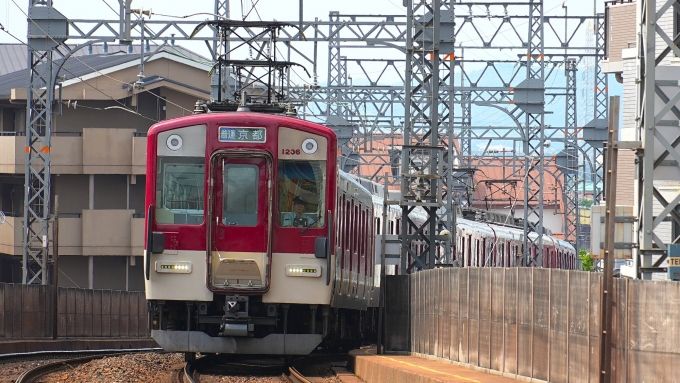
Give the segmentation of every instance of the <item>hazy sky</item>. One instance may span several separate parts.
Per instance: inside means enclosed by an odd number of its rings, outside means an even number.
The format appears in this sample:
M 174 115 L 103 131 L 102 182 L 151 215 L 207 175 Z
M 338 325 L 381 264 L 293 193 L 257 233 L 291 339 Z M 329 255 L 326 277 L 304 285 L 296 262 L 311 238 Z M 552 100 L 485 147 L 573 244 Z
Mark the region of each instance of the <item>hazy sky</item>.
M 304 20 L 318 18 L 323 21 L 328 20 L 330 11 L 338 11 L 343 15 L 384 15 L 388 14 L 405 15 L 407 11 L 400 0 L 306 0 L 304 4 Z M 241 19 L 247 14 L 247 20 L 261 20 L 297 21 L 299 17 L 299 0 L 230 0 L 230 18 Z M 169 16 L 183 16 L 203 12 L 211 14 L 214 10 L 214 0 L 183 1 L 175 0 L 133 0 L 132 8 L 152 9 L 153 14 L 150 20 L 178 20 Z M 53 6 L 69 19 L 117 20 L 118 0 L 54 0 Z M 26 41 L 26 17 L 22 12 L 26 12 L 30 0 L 0 0 L 0 21 L 6 29 L 23 41 Z M 563 3 L 571 15 L 592 14 L 594 0 L 544 0 L 544 11 L 546 15 L 564 15 Z M 516 60 L 518 52 L 491 50 L 487 52 L 476 50 L 465 50 L 466 59 L 480 59 L 480 64 L 468 64 L 467 71 L 482 70 L 487 66 L 484 61 L 492 58 Z M 378 57 L 403 59 L 403 54 L 397 50 L 372 49 L 343 49 L 343 55 L 365 58 Z M 486 111 L 474 117 L 477 124 L 509 124 L 504 115 L 495 110 Z M 325 85 L 327 69 L 327 44 L 319 43 L 319 82 Z M 563 98 L 559 98 L 549 109 L 554 109 L 548 119 L 557 123 L 563 120 Z M 202 41 L 184 42 L 177 43 L 208 57 L 209 53 Z M 348 67 L 349 73 L 356 85 L 365 82 L 365 74 L 357 67 Z M 467 44 L 479 44 L 479 39 L 468 30 L 460 33 L 457 40 Z M 387 73 L 382 79 L 383 83 L 402 83 L 397 73 Z M 564 82 L 563 69 L 558 69 L 559 75 L 550 79 L 546 86 L 559 85 Z M 506 28 L 496 40 L 497 44 L 511 41 L 506 34 L 514 32 Z M 585 33 L 580 33 L 571 41 L 578 46 L 585 46 Z M 528 26 L 524 22 L 516 22 L 517 33 L 524 37 Z M 305 54 L 311 55 L 312 43 L 296 43 Z M 5 33 L 0 32 L 0 43 L 17 43 Z M 212 17 L 208 15 L 198 15 L 187 19 L 199 22 Z M 487 38 L 492 34 L 493 30 L 480 30 L 481 34 Z M 565 28 L 554 21 L 553 28 L 560 32 Z M 474 5 L 475 14 L 483 11 L 482 5 Z M 603 0 L 597 0 L 599 13 L 603 11 Z M 369 68 L 369 72 L 380 73 L 381 67 Z M 402 62 L 395 64 L 403 76 L 403 66 Z M 301 74 L 299 80 L 307 82 L 312 80 Z M 610 89 L 614 90 L 619 87 L 610 80 Z M 464 12 L 466 7 L 459 7 L 456 12 Z M 311 73 L 310 64 L 302 62 Z M 299 58 L 292 57 L 293 61 L 301 62 Z M 580 67 L 578 82 L 583 72 Z M 73 44 L 85 41 L 68 41 Z M 555 41 L 545 43 L 555 46 Z M 510 68 L 499 70 L 506 73 Z M 251 10 L 256 3 L 256 10 Z
M 330 11 L 338 11 L 342 14 L 398 14 L 405 15 L 406 11 L 402 4 L 402 0 L 305 0 L 304 5 L 304 20 L 328 19 Z M 248 14 L 248 20 L 265 20 L 294 21 L 299 18 L 299 0 L 230 0 L 231 18 L 241 19 L 244 14 Z M 73 19 L 101 19 L 112 20 L 117 19 L 118 4 L 117 0 L 54 0 L 53 6 L 67 17 Z M 183 16 L 203 12 L 214 12 L 214 1 L 208 0 L 183 1 L 177 0 L 134 0 L 131 8 L 151 9 L 154 13 L 178 16 Z M 26 18 L 21 10 L 26 11 L 30 0 L 0 0 L 0 22 L 15 35 L 24 41 L 26 37 Z M 544 0 L 545 15 L 563 15 L 562 4 L 566 4 L 571 14 L 582 14 L 586 10 L 593 9 L 593 0 Z M 12 38 L 0 32 L 0 42 L 12 42 Z M 187 19 L 201 21 L 210 16 L 200 15 Z M 153 14 L 152 20 L 169 18 Z M 598 12 L 602 11 L 603 1 L 598 0 Z M 256 4 L 256 11 L 251 11 L 253 4 Z M 480 10 L 483 6 L 477 5 Z

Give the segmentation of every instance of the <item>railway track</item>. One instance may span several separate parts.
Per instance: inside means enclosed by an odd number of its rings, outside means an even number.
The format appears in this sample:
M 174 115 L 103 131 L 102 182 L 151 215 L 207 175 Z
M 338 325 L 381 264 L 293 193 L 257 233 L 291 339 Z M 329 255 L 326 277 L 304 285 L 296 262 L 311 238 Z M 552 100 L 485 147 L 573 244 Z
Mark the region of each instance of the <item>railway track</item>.
M 204 356 L 191 363 L 184 364 L 183 368 L 178 369 L 177 359 L 182 356 L 175 354 L 160 354 L 155 350 L 135 350 L 96 352 L 83 356 L 88 352 L 61 352 L 34 354 L 22 356 L 16 354 L 13 359 L 4 359 L 2 363 L 35 361 L 56 358 L 62 359 L 25 370 L 17 370 L 18 379 L 9 381 L 17 383 L 32 383 L 44 381 L 54 381 L 55 376 L 79 382 L 97 381 L 106 378 L 95 371 L 114 370 L 119 372 L 124 365 L 137 364 L 132 359 L 139 361 L 169 358 L 175 360 L 175 367 L 162 369 L 167 374 L 163 381 L 172 381 L 184 383 L 205 383 L 222 382 L 225 378 L 232 382 L 249 381 L 247 382 L 260 381 L 268 383 L 278 382 L 295 383 L 326 383 L 333 380 L 330 366 L 332 362 L 345 362 L 348 355 L 321 355 L 304 357 L 293 360 L 288 360 L 278 357 L 258 357 L 226 355 L 210 355 Z M 145 378 L 152 379 L 161 375 L 154 375 L 155 368 L 151 368 L 147 367 L 136 370 L 131 376 L 128 372 L 127 378 Z M 118 378 L 113 381 L 125 381 L 121 374 Z M 102 360 L 109 357 L 112 360 Z
M 155 348 L 151 349 L 117 350 L 101 350 L 89 351 L 85 350 L 79 351 L 57 351 L 17 354 L 3 355 L 0 359 L 0 364 L 16 363 L 40 360 L 53 359 L 58 360 L 51 363 L 47 363 L 24 371 L 15 381 L 15 383 L 25 383 L 38 382 L 43 377 L 47 375 L 68 369 L 71 369 L 94 360 L 110 357 L 135 353 L 152 352 L 157 352 L 161 349 Z
M 177 373 L 177 383 L 201 383 L 205 381 L 210 382 L 212 378 L 222 376 L 250 378 L 254 377 L 271 378 L 277 377 L 281 382 L 290 383 L 317 383 L 326 382 L 326 377 L 320 376 L 318 372 L 320 366 L 329 366 L 331 362 L 346 362 L 347 356 L 343 355 L 324 355 L 303 357 L 287 363 L 282 359 L 272 359 L 268 358 L 256 359 L 247 359 L 231 356 L 207 356 L 199 359 L 192 363 L 187 363 L 185 367 Z

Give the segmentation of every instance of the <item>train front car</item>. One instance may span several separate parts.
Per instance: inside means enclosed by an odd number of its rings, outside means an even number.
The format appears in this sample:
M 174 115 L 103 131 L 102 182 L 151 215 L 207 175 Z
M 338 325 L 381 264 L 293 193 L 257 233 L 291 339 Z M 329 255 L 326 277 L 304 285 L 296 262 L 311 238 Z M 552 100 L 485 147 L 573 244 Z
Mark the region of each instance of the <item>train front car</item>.
M 307 355 L 321 343 L 328 321 L 332 284 L 329 272 L 331 267 L 332 218 L 335 207 L 337 143 L 335 134 L 326 127 L 288 117 L 238 112 L 201 114 L 162 122 L 153 126 L 148 135 L 146 202 L 147 212 L 147 236 L 145 250 L 146 293 L 151 313 L 151 335 L 165 351 L 184 352 L 190 358 L 195 352 L 216 353 Z

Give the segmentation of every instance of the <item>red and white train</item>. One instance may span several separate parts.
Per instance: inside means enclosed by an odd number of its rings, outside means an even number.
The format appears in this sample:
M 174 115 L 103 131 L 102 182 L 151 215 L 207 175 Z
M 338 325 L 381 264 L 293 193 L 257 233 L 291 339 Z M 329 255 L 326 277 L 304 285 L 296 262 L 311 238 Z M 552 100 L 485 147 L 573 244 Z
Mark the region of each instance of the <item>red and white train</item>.
M 377 184 L 353 178 L 337 169 L 337 141 L 334 132 L 327 127 L 291 117 L 245 112 L 199 114 L 161 122 L 149 129 L 147 156 L 145 270 L 147 299 L 149 303 L 151 336 L 167 351 L 184 352 L 190 359 L 196 352 L 213 353 L 307 355 L 324 341 L 334 344 L 357 341 L 373 322 L 367 315 L 377 303 L 379 257 L 376 248 L 383 208 Z M 457 256 L 463 266 L 516 266 L 519 235 L 507 228 L 463 220 L 458 226 Z M 554 267 L 573 268 L 574 247 L 547 237 L 552 246 L 547 253 Z M 398 234 L 401 209 L 388 207 L 389 234 Z

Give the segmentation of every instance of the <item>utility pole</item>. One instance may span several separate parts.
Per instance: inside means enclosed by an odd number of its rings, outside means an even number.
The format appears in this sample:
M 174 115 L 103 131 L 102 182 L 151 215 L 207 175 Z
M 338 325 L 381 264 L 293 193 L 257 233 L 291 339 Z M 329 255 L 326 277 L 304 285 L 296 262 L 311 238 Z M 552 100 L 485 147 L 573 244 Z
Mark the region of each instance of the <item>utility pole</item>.
M 613 293 L 613 286 L 614 256 L 616 233 L 616 186 L 617 174 L 615 170 L 618 156 L 618 130 L 619 96 L 613 96 L 610 100 L 608 138 L 606 152 L 606 169 L 605 202 L 606 208 L 605 219 L 606 231 L 604 255 L 603 280 L 601 295 L 601 313 L 600 376 L 600 383 L 610 383 L 612 379 L 611 357 L 613 341 L 612 327 Z

